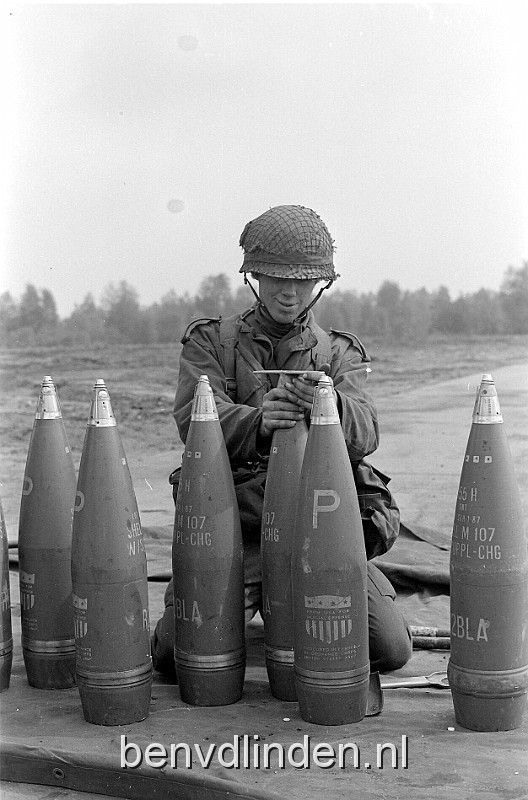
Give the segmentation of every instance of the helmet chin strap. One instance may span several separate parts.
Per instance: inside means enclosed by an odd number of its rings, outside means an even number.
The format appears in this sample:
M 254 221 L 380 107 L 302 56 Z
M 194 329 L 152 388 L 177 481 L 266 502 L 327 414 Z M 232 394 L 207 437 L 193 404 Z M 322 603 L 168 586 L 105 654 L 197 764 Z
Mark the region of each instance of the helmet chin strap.
M 330 279 L 327 284 L 320 289 L 317 294 L 308 305 L 297 319 L 299 319 L 305 315 L 315 304 L 318 301 L 325 290 L 331 287 L 334 280 Z
M 248 285 L 249 287 L 256 299 L 259 304 L 260 305 L 265 308 L 264 304 L 257 293 L 253 286 L 250 282 L 247 276 L 247 273 L 244 273 L 244 284 Z
M 323 293 L 326 289 L 330 288 L 334 279 L 330 279 L 327 284 L 320 289 L 316 295 L 300 314 L 296 318 L 292 323 L 292 326 L 304 317 L 320 298 Z M 260 306 L 270 313 L 249 280 L 246 273 L 244 273 L 244 283 L 248 285 Z

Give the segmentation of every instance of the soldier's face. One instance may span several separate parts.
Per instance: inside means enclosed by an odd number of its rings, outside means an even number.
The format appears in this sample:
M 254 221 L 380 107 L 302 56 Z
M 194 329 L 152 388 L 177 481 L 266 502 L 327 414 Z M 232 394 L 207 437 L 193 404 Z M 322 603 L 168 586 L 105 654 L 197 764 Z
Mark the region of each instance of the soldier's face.
M 279 278 L 262 275 L 258 275 L 259 289 L 259 296 L 270 314 L 276 322 L 284 324 L 292 323 L 299 316 L 309 303 L 318 280 L 314 279 L 306 280 L 287 278 Z

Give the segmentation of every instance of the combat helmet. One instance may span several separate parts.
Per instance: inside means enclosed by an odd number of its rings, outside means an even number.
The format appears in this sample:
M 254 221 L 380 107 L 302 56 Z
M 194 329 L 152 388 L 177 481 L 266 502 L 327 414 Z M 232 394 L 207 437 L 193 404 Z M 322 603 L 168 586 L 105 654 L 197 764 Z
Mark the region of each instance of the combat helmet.
M 312 279 L 334 281 L 338 276 L 335 271 L 333 261 L 333 241 L 326 226 L 320 217 L 311 209 L 297 205 L 284 205 L 271 208 L 253 220 L 247 223 L 241 235 L 239 243 L 244 252 L 244 260 L 240 270 L 246 277 L 248 273 L 260 274 L 281 278 Z

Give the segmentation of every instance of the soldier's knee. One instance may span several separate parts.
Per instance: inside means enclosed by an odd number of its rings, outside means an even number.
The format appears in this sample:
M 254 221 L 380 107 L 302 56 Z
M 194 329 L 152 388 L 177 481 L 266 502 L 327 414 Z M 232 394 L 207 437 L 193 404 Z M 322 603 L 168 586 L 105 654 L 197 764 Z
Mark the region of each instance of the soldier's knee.
M 399 631 L 395 635 L 394 631 L 376 642 L 375 647 L 371 648 L 371 670 L 374 671 L 386 672 L 400 669 L 407 664 L 412 655 L 412 640 L 407 628 Z

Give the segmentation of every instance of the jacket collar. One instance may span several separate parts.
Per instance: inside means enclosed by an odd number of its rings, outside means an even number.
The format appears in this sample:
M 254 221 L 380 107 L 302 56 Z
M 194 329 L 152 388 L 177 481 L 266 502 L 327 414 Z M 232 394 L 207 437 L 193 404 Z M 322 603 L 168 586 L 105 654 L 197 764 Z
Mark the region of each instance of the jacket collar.
M 319 327 L 316 322 L 312 311 L 310 310 L 303 320 L 289 330 L 284 337 L 277 342 L 274 348 L 284 352 L 292 352 L 311 349 L 317 345 L 318 341 L 317 331 Z M 256 304 L 239 316 L 241 333 L 251 336 L 255 340 L 265 341 L 271 344 L 272 340 L 260 326 L 256 314 Z

